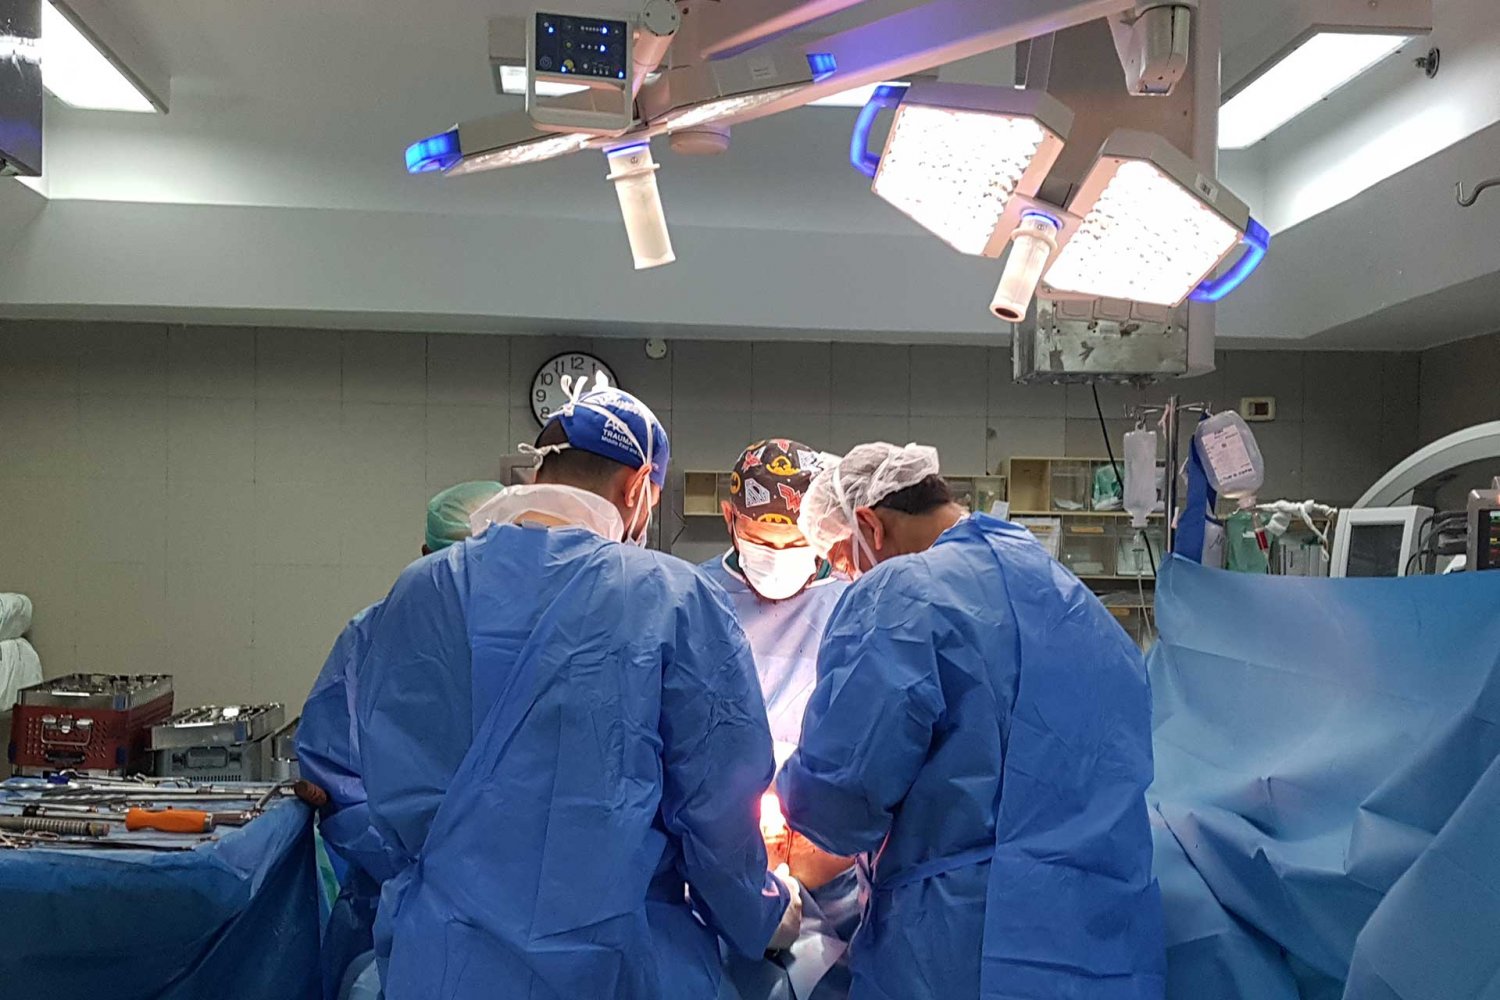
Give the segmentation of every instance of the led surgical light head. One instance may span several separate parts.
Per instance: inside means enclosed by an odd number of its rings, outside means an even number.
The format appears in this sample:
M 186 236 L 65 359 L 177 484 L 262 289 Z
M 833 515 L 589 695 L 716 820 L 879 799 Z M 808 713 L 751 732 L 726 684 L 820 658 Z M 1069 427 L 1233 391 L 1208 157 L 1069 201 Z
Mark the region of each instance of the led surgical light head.
M 1006 221 L 1007 209 L 1016 195 L 1034 195 L 1059 156 L 1072 122 L 1072 112 L 1045 93 L 975 85 L 918 83 L 903 93 L 887 92 L 885 99 L 900 97 L 885 146 L 873 174 L 872 191 L 958 251 L 966 254 L 999 257 L 1008 245 L 1015 224 Z M 860 121 L 867 132 L 874 115 L 864 115 Z M 856 131 L 855 146 L 863 148 L 864 138 Z
M 1069 231 L 1045 276 L 1043 294 L 1055 298 L 1123 300 L 1167 307 L 1180 306 L 1256 227 L 1245 204 L 1215 181 L 1201 173 L 1194 162 L 1160 136 L 1121 129 L 1112 134 L 1068 207 L 1082 221 Z

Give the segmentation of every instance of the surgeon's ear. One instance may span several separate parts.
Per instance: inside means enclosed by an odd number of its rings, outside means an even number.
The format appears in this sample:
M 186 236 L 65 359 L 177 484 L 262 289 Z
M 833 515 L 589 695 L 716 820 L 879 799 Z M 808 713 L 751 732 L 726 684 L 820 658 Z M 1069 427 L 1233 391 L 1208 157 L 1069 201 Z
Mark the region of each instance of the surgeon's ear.
M 653 509 L 659 501 L 659 492 L 650 478 L 651 472 L 651 466 L 644 466 L 636 472 L 627 488 L 627 505 L 634 508 L 643 502 Z
M 721 501 L 721 509 L 727 529 L 732 536 L 734 532 L 735 510 L 731 501 Z
M 866 530 L 874 552 L 880 553 L 885 545 L 886 537 L 886 531 L 884 523 L 876 512 L 868 507 L 856 508 L 855 517 Z

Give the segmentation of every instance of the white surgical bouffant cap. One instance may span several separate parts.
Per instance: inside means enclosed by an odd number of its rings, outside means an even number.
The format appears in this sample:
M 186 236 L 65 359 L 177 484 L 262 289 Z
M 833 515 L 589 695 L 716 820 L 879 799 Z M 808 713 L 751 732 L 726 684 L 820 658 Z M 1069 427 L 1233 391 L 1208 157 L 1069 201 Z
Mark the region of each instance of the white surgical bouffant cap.
M 836 464 L 828 466 L 812 480 L 801 503 L 798 526 L 812 547 L 825 558 L 833 545 L 853 534 L 854 512 L 859 507 L 872 507 L 891 495 L 939 473 L 939 456 L 936 448 L 915 444 L 900 446 L 883 442 L 858 445 Z

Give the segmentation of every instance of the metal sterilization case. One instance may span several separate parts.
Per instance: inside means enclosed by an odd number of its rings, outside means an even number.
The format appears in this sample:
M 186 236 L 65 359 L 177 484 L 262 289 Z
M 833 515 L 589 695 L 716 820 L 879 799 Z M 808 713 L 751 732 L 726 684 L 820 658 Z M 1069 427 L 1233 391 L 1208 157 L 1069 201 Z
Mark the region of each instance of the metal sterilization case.
M 288 723 L 271 738 L 272 752 L 272 772 L 269 776 L 272 780 L 283 781 L 300 779 L 300 770 L 297 756 L 296 739 L 300 719 L 299 715 Z
M 90 775 L 122 775 L 146 765 L 151 727 L 172 713 L 173 688 L 171 675 L 115 675 L 78 673 L 48 681 L 20 690 L 13 716 L 11 758 L 19 773 L 34 776 L 67 769 Z
M 278 703 L 249 706 L 205 706 L 182 710 L 152 728 L 151 749 L 158 750 L 186 747 L 223 746 L 255 741 L 275 733 L 284 723 L 284 707 Z
M 283 705 L 273 704 L 251 706 L 204 706 L 182 711 L 152 729 L 151 743 L 154 753 L 154 772 L 161 777 L 181 777 L 207 781 L 260 781 L 270 777 L 272 754 L 272 737 L 284 719 Z

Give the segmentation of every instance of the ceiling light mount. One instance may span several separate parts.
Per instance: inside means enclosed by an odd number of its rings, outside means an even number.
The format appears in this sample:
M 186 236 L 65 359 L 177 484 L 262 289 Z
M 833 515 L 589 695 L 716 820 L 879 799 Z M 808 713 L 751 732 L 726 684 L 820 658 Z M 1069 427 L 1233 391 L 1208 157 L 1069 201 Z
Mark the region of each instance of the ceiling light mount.
M 1425 76 L 1429 79 L 1435 78 L 1441 68 L 1441 50 L 1436 47 L 1432 47 L 1425 56 L 1418 57 L 1414 61 L 1415 66 L 1424 72 Z

